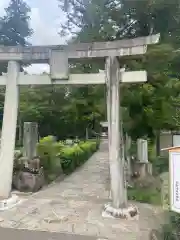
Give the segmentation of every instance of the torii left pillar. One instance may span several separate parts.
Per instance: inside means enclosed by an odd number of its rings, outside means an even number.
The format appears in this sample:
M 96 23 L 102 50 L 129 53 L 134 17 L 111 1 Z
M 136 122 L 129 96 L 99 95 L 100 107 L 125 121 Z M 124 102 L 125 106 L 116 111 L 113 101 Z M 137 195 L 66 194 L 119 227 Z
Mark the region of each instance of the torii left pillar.
M 2 184 L 0 184 L 0 209 L 2 210 L 7 208 L 17 203 L 18 199 L 16 196 L 11 196 L 12 179 L 13 169 L 14 153 L 16 134 L 16 128 L 18 111 L 19 99 L 19 95 L 18 78 L 20 70 L 20 66 L 18 62 L 14 61 L 8 61 L 8 70 L 7 77 L 5 98 L 4 107 L 3 122 L 1 139 L 0 160 L 0 176 Z

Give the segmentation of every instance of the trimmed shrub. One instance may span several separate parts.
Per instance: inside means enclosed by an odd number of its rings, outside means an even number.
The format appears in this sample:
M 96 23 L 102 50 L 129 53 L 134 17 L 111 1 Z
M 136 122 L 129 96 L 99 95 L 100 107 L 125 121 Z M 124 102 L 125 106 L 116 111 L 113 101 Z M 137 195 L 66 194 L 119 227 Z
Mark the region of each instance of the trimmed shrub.
M 64 147 L 60 153 L 59 156 L 60 156 L 62 168 L 65 173 L 69 173 L 73 171 L 76 167 L 80 165 L 81 160 L 84 153 L 82 149 L 78 146 L 74 146 L 72 147 Z
M 59 159 L 58 156 L 59 153 L 64 146 L 62 142 L 56 142 L 54 137 L 52 136 L 48 136 L 43 138 L 42 138 L 37 146 L 37 152 L 41 159 L 41 163 L 45 171 L 51 172 L 58 168 L 60 168 L 61 164 Z
M 79 147 L 83 150 L 84 154 L 85 156 L 86 154 L 86 158 L 90 157 L 93 151 L 94 153 L 96 150 L 96 144 L 94 141 L 93 143 L 89 142 L 80 142 Z
M 46 143 L 47 144 L 48 143 L 52 143 L 56 142 L 56 138 L 53 136 L 49 135 L 49 136 L 44 137 L 40 139 L 39 143 L 42 143 L 40 144 Z
M 41 163 L 44 169 L 46 176 L 47 179 L 49 175 L 49 182 L 56 174 L 58 177 L 59 170 L 61 170 L 62 169 L 65 174 L 68 174 L 72 172 L 78 167 L 80 166 L 98 149 L 99 145 L 99 141 L 90 141 L 84 142 L 74 143 L 71 145 L 66 145 L 65 143 L 61 142 L 56 142 L 55 138 L 52 136 L 48 136 L 40 140 L 39 144 L 37 146 L 37 152 L 41 159 Z
M 96 146 L 96 150 L 98 150 L 100 145 L 100 138 L 95 139 L 97 140 L 88 140 L 88 142 L 91 142 L 95 144 Z
M 97 145 L 99 144 L 94 141 L 88 141 L 86 142 L 81 142 L 78 144 L 73 145 L 75 146 L 69 147 L 64 147 L 60 153 L 59 156 L 61 160 L 62 170 L 63 168 L 64 173 L 68 174 L 74 171 L 74 169 L 75 169 L 83 164 L 97 149 Z

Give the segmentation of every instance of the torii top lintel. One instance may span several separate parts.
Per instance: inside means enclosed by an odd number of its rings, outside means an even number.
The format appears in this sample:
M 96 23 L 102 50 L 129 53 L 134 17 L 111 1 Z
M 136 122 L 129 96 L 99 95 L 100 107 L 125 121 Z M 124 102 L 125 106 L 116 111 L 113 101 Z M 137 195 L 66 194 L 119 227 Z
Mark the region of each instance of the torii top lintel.
M 151 44 L 155 44 L 159 42 L 160 34 L 155 34 L 157 35 L 153 35 L 145 37 L 141 37 L 133 39 L 112 41 L 110 42 L 104 42 L 82 43 L 57 46 L 30 46 L 26 47 L 18 46 L 0 46 L 0 62 L 4 62 L 12 60 L 17 61 L 21 61 L 27 63 L 46 63 L 50 61 L 51 55 L 53 51 L 60 52 L 67 52 L 68 59 L 91 58 L 96 58 L 94 57 L 103 58 L 109 56 L 123 56 L 134 55 L 145 54 L 147 49 L 147 45 Z

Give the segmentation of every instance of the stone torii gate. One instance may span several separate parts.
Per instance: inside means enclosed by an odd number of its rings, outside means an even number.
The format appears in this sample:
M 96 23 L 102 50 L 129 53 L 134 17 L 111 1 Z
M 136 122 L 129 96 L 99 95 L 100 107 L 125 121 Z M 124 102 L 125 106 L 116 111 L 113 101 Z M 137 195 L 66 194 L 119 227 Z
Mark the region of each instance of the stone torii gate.
M 154 35 L 146 37 L 108 42 L 83 43 L 61 46 L 55 46 L 5 47 L 0 46 L 0 62 L 8 62 L 8 69 L 7 73 L 0 77 L 0 85 L 6 85 L 3 121 L 0 156 L 0 208 L 1 210 L 14 206 L 18 201 L 18 197 L 11 195 L 11 190 L 13 166 L 15 143 L 16 129 L 19 100 L 19 87 L 22 85 L 36 85 L 81 84 L 107 84 L 107 104 L 109 136 L 109 150 L 110 172 L 111 183 L 112 203 L 105 206 L 104 210 L 109 215 L 121 217 L 122 209 L 127 209 L 126 188 L 124 184 L 124 177 L 123 164 L 120 152 L 120 139 L 119 112 L 120 108 L 119 95 L 119 83 L 131 83 L 142 82 L 146 81 L 147 76 L 146 71 L 128 72 L 120 72 L 118 57 L 133 55 L 145 54 L 147 49 L 147 44 L 156 44 L 159 40 L 159 35 Z M 68 64 L 70 60 L 74 60 L 82 58 L 106 58 L 106 67 L 105 72 L 94 74 L 70 74 Z M 38 75 L 26 75 L 20 71 L 20 63 L 50 63 L 50 74 Z

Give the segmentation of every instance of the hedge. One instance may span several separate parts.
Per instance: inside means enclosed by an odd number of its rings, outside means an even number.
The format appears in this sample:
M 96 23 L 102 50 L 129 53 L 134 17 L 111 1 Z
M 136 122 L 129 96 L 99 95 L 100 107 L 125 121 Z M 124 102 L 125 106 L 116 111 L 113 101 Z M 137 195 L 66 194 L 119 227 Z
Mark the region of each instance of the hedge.
M 60 165 L 60 161 L 58 157 L 58 154 L 64 146 L 62 142 L 56 142 L 53 136 L 49 136 L 40 140 L 39 144 L 37 146 L 37 150 L 39 157 L 40 155 L 41 160 L 44 170 L 53 171 L 56 166 L 56 165 L 58 161 Z
M 67 174 L 72 172 L 75 169 L 81 165 L 86 161 L 87 161 L 90 156 L 98 149 L 99 145 L 99 143 L 95 141 L 88 141 L 86 142 L 81 142 L 78 144 L 73 145 L 75 146 L 69 147 L 69 146 L 67 147 L 65 146 L 60 153 L 59 156 L 61 160 L 61 163 L 63 171 Z
M 75 142 L 71 145 L 66 145 L 66 141 L 64 142 L 61 141 L 57 142 L 53 136 L 48 136 L 43 138 L 42 138 L 37 146 L 37 152 L 41 159 L 41 163 L 45 171 L 47 178 L 49 178 L 49 181 L 52 181 L 52 177 L 53 173 L 55 178 L 61 173 L 58 171 L 62 171 L 66 174 L 68 174 L 72 172 L 78 167 L 82 165 L 99 147 L 99 140 L 81 141 L 79 143 Z

